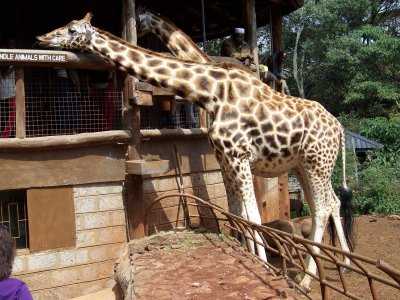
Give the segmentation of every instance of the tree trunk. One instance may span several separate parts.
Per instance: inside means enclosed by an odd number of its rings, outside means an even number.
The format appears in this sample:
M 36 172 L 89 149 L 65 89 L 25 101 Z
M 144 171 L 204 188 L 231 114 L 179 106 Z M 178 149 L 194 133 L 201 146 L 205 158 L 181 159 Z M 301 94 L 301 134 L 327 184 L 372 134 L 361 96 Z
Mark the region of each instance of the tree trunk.
M 299 28 L 297 32 L 294 50 L 293 59 L 293 74 L 297 87 L 299 94 L 300 97 L 303 98 L 305 97 L 304 92 L 304 84 L 302 76 L 299 76 L 298 56 L 298 48 L 301 35 L 304 28 L 304 24 L 302 24 Z M 302 64 L 299 66 L 302 67 Z

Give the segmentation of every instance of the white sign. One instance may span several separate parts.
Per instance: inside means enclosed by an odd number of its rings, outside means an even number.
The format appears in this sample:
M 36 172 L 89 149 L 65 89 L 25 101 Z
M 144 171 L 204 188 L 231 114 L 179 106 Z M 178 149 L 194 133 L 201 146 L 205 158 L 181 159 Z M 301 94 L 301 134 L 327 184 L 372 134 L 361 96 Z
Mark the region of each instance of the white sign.
M 0 61 L 24 61 L 51 62 L 66 62 L 67 60 L 67 55 L 65 54 L 58 54 L 26 53 L 6 53 L 2 52 L 4 53 L 0 53 Z

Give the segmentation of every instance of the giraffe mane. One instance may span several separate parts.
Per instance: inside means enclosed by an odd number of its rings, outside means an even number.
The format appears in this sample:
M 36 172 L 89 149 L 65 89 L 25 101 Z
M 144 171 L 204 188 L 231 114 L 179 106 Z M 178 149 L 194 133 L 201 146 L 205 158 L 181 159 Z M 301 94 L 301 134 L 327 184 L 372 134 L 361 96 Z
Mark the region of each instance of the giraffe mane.
M 173 59 L 180 62 L 184 62 L 194 64 L 200 64 L 206 66 L 212 66 L 230 70 L 236 70 L 243 71 L 254 76 L 250 69 L 246 68 L 246 67 L 236 63 L 228 62 L 217 63 L 210 61 L 211 62 L 200 63 L 190 60 L 184 59 L 177 57 L 172 57 L 169 55 L 161 53 L 156 54 L 159 58 Z M 117 40 L 119 43 L 123 44 L 128 47 L 132 47 L 133 46 L 139 49 L 144 53 L 151 55 L 155 55 L 153 51 L 147 49 L 136 45 L 135 46 L 129 43 L 121 38 L 116 36 L 109 32 L 92 26 L 101 34 L 113 39 Z

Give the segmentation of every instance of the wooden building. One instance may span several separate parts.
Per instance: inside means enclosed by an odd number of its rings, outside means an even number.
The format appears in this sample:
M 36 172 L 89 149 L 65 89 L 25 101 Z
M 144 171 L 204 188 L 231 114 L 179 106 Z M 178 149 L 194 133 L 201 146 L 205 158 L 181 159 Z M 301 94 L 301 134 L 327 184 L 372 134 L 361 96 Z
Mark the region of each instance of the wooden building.
M 95 55 L 38 49 L 35 43 L 35 37 L 83 16 L 89 11 L 94 12 L 93 25 L 137 44 L 135 21 L 135 6 L 144 5 L 165 15 L 197 42 L 207 39 L 227 36 L 233 27 L 242 26 L 247 28 L 249 42 L 256 57 L 256 27 L 271 23 L 274 52 L 281 50 L 281 17 L 302 6 L 302 0 L 226 1 L 173 1 L 174 5 L 166 1 L 66 1 L 22 1 L 1 3 L 3 13 L 0 19 L 0 67 L 14 66 L 15 72 L 15 96 L 0 100 L 0 185 L 1 223 L 9 227 L 13 236 L 17 237 L 18 253 L 14 267 L 14 274 L 26 282 L 36 299 L 66 299 L 104 288 L 112 278 L 114 263 L 122 243 L 145 235 L 144 215 L 148 215 L 146 223 L 150 232 L 168 229 L 183 223 L 183 216 L 177 216 L 179 199 L 171 199 L 149 208 L 156 197 L 170 191 L 176 191 L 183 187 L 188 192 L 226 208 L 226 195 L 218 165 L 206 137 L 207 128 L 202 113 L 198 112 L 196 128 L 188 128 L 184 120 L 177 124 L 179 128 L 162 128 L 163 103 L 174 97 L 125 75 Z M 284 177 L 279 180 L 255 178 L 256 195 L 264 202 L 264 221 L 290 217 L 285 185 L 287 181 Z M 16 49 L 6 49 L 6 41 L 11 38 L 16 41 Z M 177 169 L 177 159 L 180 163 L 182 175 L 181 182 Z

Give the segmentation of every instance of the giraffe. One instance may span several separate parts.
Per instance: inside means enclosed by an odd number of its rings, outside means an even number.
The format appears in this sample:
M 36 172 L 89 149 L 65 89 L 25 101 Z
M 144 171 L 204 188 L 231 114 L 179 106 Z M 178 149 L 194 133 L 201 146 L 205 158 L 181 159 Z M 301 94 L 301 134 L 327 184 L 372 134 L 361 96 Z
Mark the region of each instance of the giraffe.
M 332 217 L 342 249 L 346 251 L 352 250 L 351 229 L 351 218 L 345 217 L 345 224 L 343 228 L 340 217 L 340 204 L 351 205 L 351 190 L 347 187 L 345 172 L 345 148 L 344 129 L 336 119 L 317 102 L 285 95 L 273 90 L 256 78 L 245 71 L 230 64 L 198 63 L 160 54 L 132 45 L 113 35 L 91 25 L 92 14 L 88 13 L 84 18 L 78 21 L 74 20 L 64 26 L 36 38 L 41 46 L 91 52 L 103 57 L 138 79 L 164 89 L 191 101 L 205 110 L 212 120 L 208 133 L 209 140 L 234 196 L 228 199 L 229 209 L 232 213 L 259 224 L 261 223 L 254 193 L 252 174 L 265 177 L 275 177 L 292 169 L 297 175 L 305 190 L 312 215 L 312 227 L 310 239 L 320 244 L 329 217 Z M 340 147 L 342 152 L 343 166 L 343 191 L 340 200 L 334 193 L 331 182 L 331 177 Z M 316 275 L 316 264 L 311 257 L 307 256 L 306 263 L 308 272 Z M 299 283 L 308 289 L 312 278 L 307 273 Z M 261 250 L 260 257 L 265 257 L 265 252 Z M 314 251 L 319 252 L 319 248 L 315 246 Z
M 159 38 L 176 57 L 202 63 L 209 63 L 213 61 L 195 44 L 193 40 L 180 29 L 169 19 L 148 9 L 142 8 L 137 9 L 137 17 L 138 21 L 137 25 L 138 29 L 138 36 L 142 36 L 150 32 L 151 32 Z M 224 175 L 226 173 L 221 172 L 223 179 L 224 180 L 228 198 L 233 197 L 233 191 L 231 191 L 230 187 Z M 261 207 L 263 205 L 257 204 Z

